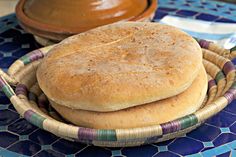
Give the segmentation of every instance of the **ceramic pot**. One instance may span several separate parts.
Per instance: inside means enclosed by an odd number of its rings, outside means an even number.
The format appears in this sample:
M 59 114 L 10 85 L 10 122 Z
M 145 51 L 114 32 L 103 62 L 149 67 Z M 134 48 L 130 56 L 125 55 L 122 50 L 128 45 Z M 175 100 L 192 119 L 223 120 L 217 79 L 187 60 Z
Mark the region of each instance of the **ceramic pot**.
M 16 7 L 16 15 L 19 20 L 20 24 L 26 31 L 35 35 L 39 38 L 46 39 L 54 41 L 60 41 L 69 36 L 86 31 L 93 28 L 115 22 L 125 20 L 139 21 L 150 20 L 153 16 L 157 6 L 157 0 L 73 0 L 75 1 L 69 0 L 20 0 Z

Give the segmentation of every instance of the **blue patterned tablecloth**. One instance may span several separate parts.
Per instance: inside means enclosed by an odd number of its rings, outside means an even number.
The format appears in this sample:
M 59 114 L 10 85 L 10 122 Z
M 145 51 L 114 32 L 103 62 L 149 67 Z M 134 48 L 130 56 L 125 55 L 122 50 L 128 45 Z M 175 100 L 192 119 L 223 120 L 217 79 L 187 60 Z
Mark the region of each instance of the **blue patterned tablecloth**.
M 67 141 L 59 138 L 32 125 L 18 115 L 14 108 L 4 94 L 0 92 L 0 156 L 7 157 L 29 156 L 42 157 L 58 157 L 89 156 L 93 157 L 97 156 L 102 157 L 150 157 L 154 156 L 159 157 L 166 157 L 190 156 L 194 157 L 209 156 L 217 156 L 221 157 L 236 156 L 236 101 L 233 102 L 221 112 L 209 120 L 196 130 L 180 138 L 156 144 L 152 144 L 138 147 L 126 148 L 104 148 L 91 146 Z M 236 6 L 231 4 L 221 3 L 208 0 L 159 0 L 159 8 L 156 13 L 154 21 L 157 21 L 167 15 L 171 15 L 203 20 L 219 22 L 236 23 Z M 0 67 L 6 70 L 15 60 L 30 51 L 40 47 L 35 41 L 32 35 L 26 33 L 19 26 L 14 14 L 0 18 Z

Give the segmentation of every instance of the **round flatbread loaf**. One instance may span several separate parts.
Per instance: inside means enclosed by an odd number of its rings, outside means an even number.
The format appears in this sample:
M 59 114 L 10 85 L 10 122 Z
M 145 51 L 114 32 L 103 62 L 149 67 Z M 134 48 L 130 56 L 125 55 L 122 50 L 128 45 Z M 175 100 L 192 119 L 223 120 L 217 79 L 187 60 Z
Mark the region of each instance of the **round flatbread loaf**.
M 97 28 L 93 30 L 68 38 L 52 49 L 49 53 L 43 60 L 37 71 L 37 78 L 39 85 L 45 94 L 53 101 L 57 103 L 74 109 L 78 109 L 94 111 L 114 111 L 152 102 L 173 96 L 182 92 L 188 88 L 196 77 L 202 64 L 202 54 L 201 49 L 197 42 L 190 36 L 176 28 L 170 26 L 154 23 L 128 22 L 126 23 L 118 23 Z
M 207 88 L 207 76 L 204 67 L 202 67 L 197 77 L 189 88 L 182 93 L 176 96 L 162 100 L 121 110 L 117 111 L 109 112 L 97 112 L 71 109 L 67 107 L 57 104 L 51 101 L 52 106 L 66 119 L 71 122 L 79 126 L 100 129 L 108 129 L 129 128 L 149 126 L 153 125 L 167 122 L 184 116 L 193 113 L 200 108 L 206 94 Z

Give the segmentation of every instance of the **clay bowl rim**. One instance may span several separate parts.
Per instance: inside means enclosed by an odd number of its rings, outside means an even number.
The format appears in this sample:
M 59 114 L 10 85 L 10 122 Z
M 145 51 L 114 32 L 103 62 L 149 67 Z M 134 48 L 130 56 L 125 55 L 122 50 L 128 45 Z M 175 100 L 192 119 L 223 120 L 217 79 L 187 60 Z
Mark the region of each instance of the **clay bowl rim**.
M 16 10 L 16 15 L 21 25 L 28 30 L 29 29 L 27 28 L 41 31 L 46 32 L 61 34 L 73 34 L 80 33 L 79 29 L 84 27 L 82 27 L 73 29 L 71 28 L 69 29 L 57 26 L 49 25 L 50 24 L 41 23 L 38 21 L 34 20 L 30 18 L 24 13 L 23 8 L 26 1 L 27 0 L 21 0 L 17 3 L 16 7 L 15 12 Z M 157 10 L 157 5 L 158 1 L 156 0 L 147 0 L 149 7 L 137 16 L 126 20 L 131 21 L 140 21 L 143 19 L 151 17 L 155 12 L 156 8 Z M 37 33 L 34 34 L 37 35 Z

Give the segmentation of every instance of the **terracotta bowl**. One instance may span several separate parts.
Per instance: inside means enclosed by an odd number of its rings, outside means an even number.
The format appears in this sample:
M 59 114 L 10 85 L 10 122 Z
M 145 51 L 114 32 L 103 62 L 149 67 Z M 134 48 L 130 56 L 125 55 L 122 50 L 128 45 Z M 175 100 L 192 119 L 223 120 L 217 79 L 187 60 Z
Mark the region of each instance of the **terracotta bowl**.
M 21 26 L 28 32 L 33 34 L 38 37 L 35 39 L 42 42 L 47 42 L 43 40 L 58 42 L 69 36 L 83 32 L 96 27 L 119 21 L 149 21 L 153 18 L 155 11 L 157 7 L 157 0 L 80 0 L 76 1 L 60 0 L 20 0 L 16 7 L 16 15 L 19 21 Z

